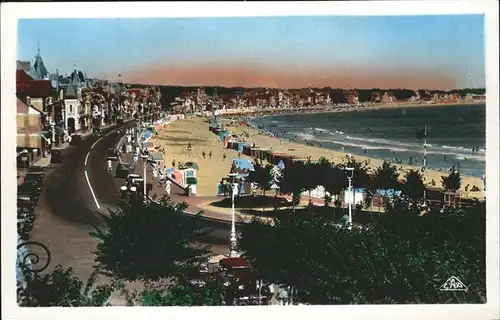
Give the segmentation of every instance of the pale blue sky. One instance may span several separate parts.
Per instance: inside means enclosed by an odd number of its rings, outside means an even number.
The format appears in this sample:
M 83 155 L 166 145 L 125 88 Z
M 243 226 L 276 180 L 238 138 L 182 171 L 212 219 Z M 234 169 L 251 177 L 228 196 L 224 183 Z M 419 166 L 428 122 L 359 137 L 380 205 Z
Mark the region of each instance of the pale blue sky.
M 389 17 L 361 16 L 226 18 L 103 19 L 52 19 L 20 20 L 18 27 L 18 60 L 33 60 L 40 42 L 41 54 L 48 69 L 54 72 L 57 67 L 62 73 L 70 72 L 74 64 L 92 76 L 107 75 L 134 69 L 149 68 L 155 64 L 169 65 L 199 63 L 223 64 L 228 61 L 269 67 L 297 65 L 321 68 L 325 66 L 351 68 L 376 68 L 394 72 L 403 67 L 431 71 L 446 70 L 451 73 L 457 87 L 472 87 L 470 77 L 477 87 L 485 86 L 484 29 L 483 15 L 448 15 L 444 16 L 397 16 Z M 465 70 L 466 65 L 470 76 Z

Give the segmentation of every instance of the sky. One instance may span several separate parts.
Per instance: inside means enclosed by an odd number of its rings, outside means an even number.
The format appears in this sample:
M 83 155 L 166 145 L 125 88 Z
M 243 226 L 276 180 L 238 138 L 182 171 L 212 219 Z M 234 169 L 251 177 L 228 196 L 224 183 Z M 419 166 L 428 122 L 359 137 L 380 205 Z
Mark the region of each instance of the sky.
M 24 19 L 18 21 L 18 36 L 17 59 L 32 62 L 37 52 L 37 46 L 48 70 L 55 73 L 57 68 L 61 74 L 70 73 L 75 66 L 92 77 L 115 80 L 120 73 L 124 82 L 164 85 L 205 86 L 215 85 L 253 87 L 296 88 L 308 87 L 444 89 L 485 87 L 484 19 L 482 15 L 430 15 L 426 16 L 346 16 L 199 18 L 102 19 Z

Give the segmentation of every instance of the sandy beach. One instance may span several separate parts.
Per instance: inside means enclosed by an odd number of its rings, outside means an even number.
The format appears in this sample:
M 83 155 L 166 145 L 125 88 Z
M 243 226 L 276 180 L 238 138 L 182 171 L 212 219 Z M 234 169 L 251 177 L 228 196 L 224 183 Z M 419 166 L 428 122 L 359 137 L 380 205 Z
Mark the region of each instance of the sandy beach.
M 197 194 L 199 196 L 215 196 L 217 185 L 221 178 L 226 176 L 230 169 L 232 159 L 237 158 L 237 151 L 224 148 L 216 135 L 209 131 L 210 124 L 202 117 L 193 117 L 184 120 L 176 121 L 170 123 L 154 137 L 153 141 L 165 148 L 165 159 L 167 166 L 171 166 L 172 160 L 184 162 L 192 161 L 199 164 Z M 244 139 L 251 143 L 255 143 L 258 147 L 271 149 L 275 152 L 287 154 L 303 159 L 309 156 L 314 160 L 324 157 L 335 163 L 341 163 L 347 158 L 345 153 L 322 148 L 315 146 L 307 146 L 300 143 L 261 134 L 256 130 L 243 126 L 228 126 L 224 128 L 235 134 L 244 134 L 249 136 Z M 439 171 L 427 170 L 424 175 L 426 184 L 431 187 L 431 180 L 435 181 L 437 187 L 441 187 L 441 176 L 448 174 Z M 482 190 L 483 184 L 480 178 L 464 176 L 462 180 L 462 191 L 468 183 L 470 189 L 474 184 Z M 358 161 L 369 160 L 370 167 L 375 168 L 382 165 L 382 160 L 361 156 L 355 156 Z M 400 178 L 408 169 L 418 169 L 420 168 L 406 165 L 397 165 L 400 169 Z M 482 191 L 463 193 L 463 197 L 475 197 L 482 198 Z M 188 152 L 187 147 L 190 142 L 192 146 L 192 151 Z M 252 159 L 251 157 L 241 154 L 241 158 Z M 206 152 L 206 158 L 202 157 L 202 152 Z M 207 156 L 211 151 L 212 157 Z M 227 156 L 223 161 L 223 154 Z

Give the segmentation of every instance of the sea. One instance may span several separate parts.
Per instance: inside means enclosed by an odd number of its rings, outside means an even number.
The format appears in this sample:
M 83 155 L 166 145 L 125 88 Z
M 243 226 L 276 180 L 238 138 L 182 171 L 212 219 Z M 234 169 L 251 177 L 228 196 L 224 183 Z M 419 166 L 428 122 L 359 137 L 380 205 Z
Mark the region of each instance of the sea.
M 285 139 L 293 139 L 299 142 L 352 154 L 381 159 L 401 164 L 422 165 L 424 152 L 424 139 L 417 138 L 417 132 L 427 126 L 427 168 L 448 172 L 454 164 L 463 175 L 481 177 L 485 172 L 486 112 L 485 104 L 454 106 L 430 106 L 384 109 L 368 109 L 345 112 L 334 112 L 307 114 L 281 115 L 258 117 L 251 120 L 252 125 Z

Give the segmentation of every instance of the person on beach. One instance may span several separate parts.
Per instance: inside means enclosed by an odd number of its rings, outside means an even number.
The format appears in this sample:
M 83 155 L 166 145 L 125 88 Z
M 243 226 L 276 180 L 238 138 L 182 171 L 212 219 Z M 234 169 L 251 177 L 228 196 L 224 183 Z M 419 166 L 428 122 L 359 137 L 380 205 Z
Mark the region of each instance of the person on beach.
M 206 154 L 203 150 L 202 155 L 202 156 L 205 160 L 206 157 Z
M 165 193 L 168 195 L 166 196 L 170 196 L 171 190 L 171 181 L 169 180 L 167 180 L 165 184 Z
M 238 155 L 237 155 L 239 159 L 241 156 L 241 152 L 238 152 Z
M 175 168 L 176 163 L 174 158 L 172 161 L 172 167 Z
M 209 157 L 211 160 L 212 155 L 212 151 L 210 151 L 209 153 Z
M 226 153 L 223 153 L 223 160 L 227 159 L 226 158 Z

